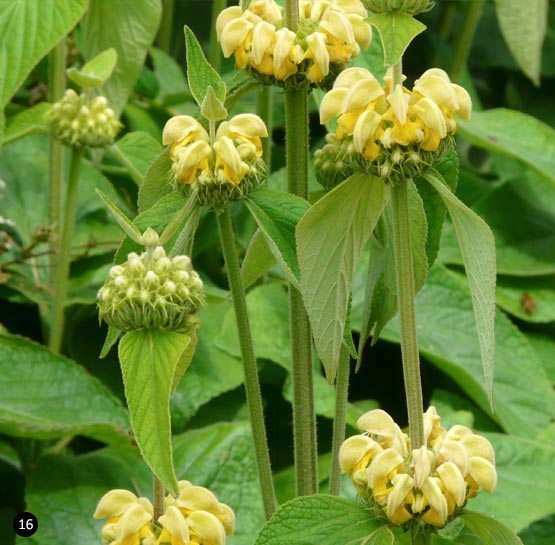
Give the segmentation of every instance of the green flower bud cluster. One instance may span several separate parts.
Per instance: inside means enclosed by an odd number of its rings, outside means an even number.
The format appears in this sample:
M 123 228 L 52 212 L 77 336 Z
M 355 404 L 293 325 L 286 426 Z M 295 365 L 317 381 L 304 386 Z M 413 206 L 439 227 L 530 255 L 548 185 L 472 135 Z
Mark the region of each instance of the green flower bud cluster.
M 50 126 L 56 137 L 68 145 L 74 147 L 102 147 L 112 143 L 122 126 L 114 112 L 108 105 L 106 98 L 102 96 L 89 99 L 85 94 L 78 95 L 74 90 L 68 89 L 60 101 L 56 102 L 51 108 L 49 116 Z
M 435 2 L 432 0 L 362 0 L 365 7 L 370 11 L 374 13 L 384 13 L 393 12 L 406 13 L 410 15 L 414 15 L 431 10 L 434 6 Z
M 248 170 L 242 179 L 237 185 L 226 183 L 224 169 L 209 170 L 199 176 L 196 182 L 191 186 L 178 185 L 178 188 L 186 192 L 189 188 L 196 191 L 197 197 L 197 201 L 208 210 L 218 210 L 223 208 L 231 202 L 242 199 L 253 190 L 265 183 L 267 175 L 265 160 L 253 154 L 247 156 L 243 156 L 242 161 L 248 166 Z M 241 146 L 237 149 L 241 152 Z
M 196 271 L 192 269 L 190 258 L 186 256 L 167 257 L 163 246 L 148 247 L 141 255 L 133 252 L 129 254 L 126 262 L 111 268 L 108 279 L 98 293 L 99 317 L 109 325 L 119 330 L 127 331 L 139 329 L 165 329 L 185 331 L 199 324 L 198 311 L 205 301 L 202 281 Z
M 356 172 L 360 172 L 380 178 L 385 178 L 394 183 L 400 183 L 404 180 L 417 178 L 434 165 L 442 160 L 446 153 L 453 147 L 454 141 L 453 136 L 448 136 L 440 141 L 438 149 L 434 151 L 426 151 L 416 144 L 405 146 L 396 144 L 388 149 L 384 147 L 376 160 L 369 160 L 355 150 L 352 138 L 348 137 L 340 140 L 333 134 L 328 134 L 326 138 L 327 144 L 315 153 L 314 165 L 316 177 L 320 184 L 327 189 L 330 190 Z

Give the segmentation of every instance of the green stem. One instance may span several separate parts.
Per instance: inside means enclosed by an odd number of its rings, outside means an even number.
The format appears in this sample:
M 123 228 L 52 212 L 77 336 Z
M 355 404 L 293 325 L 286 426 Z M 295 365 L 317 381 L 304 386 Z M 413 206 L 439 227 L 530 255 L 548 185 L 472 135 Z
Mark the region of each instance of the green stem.
M 264 421 L 263 407 L 256 361 L 254 353 L 245 294 L 241 278 L 240 268 L 229 207 L 227 207 L 217 215 L 217 219 L 221 243 L 236 317 L 238 334 L 243 364 L 247 405 L 249 410 L 251 424 L 254 440 L 258 474 L 265 514 L 267 519 L 276 511 L 276 502 Z
M 298 0 L 285 0 L 285 23 L 288 28 L 293 31 L 296 31 L 298 25 L 299 15 L 299 4 Z
M 220 45 L 217 40 L 216 25 L 217 16 L 227 7 L 227 0 L 214 0 L 212 10 L 210 39 L 209 46 L 209 52 L 208 59 L 210 63 L 219 74 L 221 72 L 222 58 L 222 53 Z
M 257 95 L 257 114 L 264 122 L 268 131 L 268 138 L 264 139 L 263 144 L 263 157 L 266 163 L 268 171 L 268 176 L 271 174 L 271 164 L 272 158 L 271 154 L 272 150 L 272 114 L 273 110 L 272 105 L 272 86 L 264 86 Z
M 70 264 L 71 243 L 74 229 L 77 201 L 77 190 L 81 160 L 83 153 L 82 149 L 73 148 L 67 185 L 65 206 L 57 264 L 54 283 L 55 289 L 52 312 L 52 318 L 49 347 L 53 352 L 60 352 L 64 323 L 64 312 Z
M 61 207 L 63 187 L 63 172 L 64 156 L 62 143 L 51 132 L 49 143 L 49 224 L 51 229 L 50 246 L 50 272 L 49 287 L 54 290 L 54 280 L 58 257 L 57 250 L 61 221 Z M 66 38 L 64 37 L 52 50 L 48 57 L 49 79 L 49 102 L 54 103 L 61 99 L 64 93 L 66 82 L 65 74 L 66 56 Z
M 483 0 L 476 0 L 466 3 L 466 9 L 462 26 L 460 26 L 455 44 L 454 50 L 449 72 L 451 80 L 455 82 L 460 81 L 462 74 L 467 62 L 474 38 L 481 15 L 483 6 Z
M 424 444 L 423 405 L 416 323 L 415 296 L 414 268 L 410 236 L 410 213 L 408 199 L 408 185 L 412 182 L 408 179 L 394 187 L 392 198 L 394 222 L 394 249 L 397 292 L 400 321 L 401 344 L 404 380 L 411 442 L 411 448 L 415 449 Z
M 155 524 L 158 524 L 159 517 L 163 515 L 164 511 L 164 498 L 165 492 L 164 487 L 161 481 L 153 474 L 153 519 Z
M 175 4 L 175 0 L 163 0 L 163 6 L 162 17 L 158 33 L 157 42 L 158 47 L 167 54 L 171 54 L 171 41 L 172 35 Z
M 343 345 L 341 350 L 336 385 L 336 393 L 335 412 L 333 424 L 331 472 L 330 474 L 329 493 L 333 495 L 339 495 L 341 472 L 339 462 L 339 451 L 341 446 L 345 439 L 346 413 L 346 408 L 348 400 L 350 365 L 350 356 L 347 348 Z
M 291 349 L 291 361 L 293 388 L 293 405 L 294 449 L 297 495 L 310 495 L 316 493 L 318 488 L 316 421 L 314 410 L 313 375 L 311 351 L 311 336 L 308 318 L 301 294 L 291 285 L 289 289 Z M 308 194 L 308 96 L 306 89 L 285 91 L 286 106 L 286 160 L 289 192 L 306 199 Z

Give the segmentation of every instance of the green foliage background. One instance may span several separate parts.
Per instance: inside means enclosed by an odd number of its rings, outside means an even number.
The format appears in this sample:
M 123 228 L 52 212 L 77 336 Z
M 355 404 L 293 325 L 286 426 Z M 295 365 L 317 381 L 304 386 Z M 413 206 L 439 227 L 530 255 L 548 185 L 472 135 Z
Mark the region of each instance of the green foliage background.
M 5 184 L 0 191 L 0 417 L 0 534 L 7 545 L 16 543 L 10 524 L 16 513 L 26 510 L 38 515 L 41 530 L 25 543 L 99 543 L 101 522 L 91 519 L 97 501 L 109 488 L 127 488 L 146 495 L 151 493 L 150 473 L 129 438 L 129 421 L 115 349 L 103 361 L 98 358 L 106 332 L 98 327 L 95 299 L 121 241 L 121 231 L 94 190 L 98 188 L 142 227 L 164 225 L 183 204 L 183 199 L 169 192 L 165 179 L 169 161 L 161 146 L 161 128 L 171 115 L 196 113 L 184 73 L 183 24 L 191 26 L 210 56 L 211 1 L 177 0 L 172 20 L 162 19 L 162 0 L 0 0 L 0 178 Z M 555 191 L 555 10 L 551 1 L 486 1 L 462 81 L 472 93 L 475 111 L 470 122 L 460 124 L 458 196 L 488 223 L 496 238 L 498 268 L 494 413 L 489 410 L 470 298 L 452 225 L 445 223 L 438 258 L 417 298 L 417 311 L 426 404 L 435 404 L 446 423 L 466 423 L 485 433 L 496 449 L 500 485 L 492 497 L 482 493 L 469 507 L 492 514 L 520 533 L 525 545 L 551 545 L 555 534 Z M 171 400 L 176 476 L 209 487 L 238 514 L 237 534 L 228 540 L 231 545 L 253 545 L 264 521 L 244 400 L 239 350 L 214 218 L 202 213 L 193 258 L 207 286 L 209 305 L 203 312 L 200 339 L 193 362 Z M 44 348 L 45 324 L 40 320 L 51 297 L 48 288 L 48 138 L 46 124 L 47 52 L 69 32 L 68 66 L 79 66 L 109 46 L 118 50 L 117 70 L 100 92 L 106 94 L 126 126 L 113 148 L 85 159 L 81 175 L 63 358 Z M 295 271 L 284 271 L 255 229 L 269 230 L 286 245 L 291 243 L 287 225 L 305 210 L 288 196 L 267 191 L 232 207 L 240 245 L 255 347 L 261 375 L 272 459 L 280 502 L 293 498 L 289 348 L 286 282 Z M 364 351 L 361 372 L 352 375 L 347 434 L 356 433 L 355 420 L 363 411 L 379 406 L 406 424 L 401 371 L 398 321 L 394 318 L 384 327 L 380 342 Z M 439 0 L 435 9 L 420 18 L 429 27 L 408 50 L 404 64 L 410 82 L 432 64 L 449 68 L 466 3 Z M 334 395 L 315 360 L 321 485 L 326 492 Z M 272 192 L 284 191 L 284 103 L 281 91 L 273 92 L 272 173 L 267 184 Z M 361 330 L 367 267 L 361 258 L 353 286 L 351 326 L 356 340 Z M 368 52 L 355 62 L 383 75 L 383 57 L 377 34 Z M 317 123 L 317 102 L 322 93 L 315 92 L 311 107 L 311 146 L 318 149 L 326 132 Z M 255 111 L 254 92 L 238 100 L 231 113 Z M 219 71 L 228 82 L 234 78 L 233 62 L 221 60 Z M 343 481 L 343 496 L 354 498 L 353 486 Z M 313 201 L 321 189 L 312 178 Z M 272 209 L 270 197 L 283 200 Z M 132 249 L 128 240 L 119 256 Z M 339 514 L 342 500 L 333 501 Z M 283 226 L 270 220 L 278 215 Z

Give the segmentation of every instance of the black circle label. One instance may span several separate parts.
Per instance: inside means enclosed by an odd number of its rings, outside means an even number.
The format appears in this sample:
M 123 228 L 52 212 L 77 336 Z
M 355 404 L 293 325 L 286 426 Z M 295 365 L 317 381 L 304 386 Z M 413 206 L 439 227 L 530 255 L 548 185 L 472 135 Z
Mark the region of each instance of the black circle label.
M 22 512 L 15 517 L 13 521 L 13 527 L 14 531 L 18 536 L 23 537 L 29 537 L 35 534 L 38 528 L 38 521 L 35 515 L 29 512 Z

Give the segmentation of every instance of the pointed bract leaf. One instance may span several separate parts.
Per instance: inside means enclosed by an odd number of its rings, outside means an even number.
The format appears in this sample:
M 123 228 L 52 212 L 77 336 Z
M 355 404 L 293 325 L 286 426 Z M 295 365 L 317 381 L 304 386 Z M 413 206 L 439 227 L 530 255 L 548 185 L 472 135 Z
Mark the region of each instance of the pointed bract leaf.
M 494 324 L 495 316 L 496 255 L 494 237 L 486 223 L 454 195 L 437 171 L 431 171 L 424 176 L 438 192 L 444 201 L 452 221 L 460 247 L 466 272 L 474 309 L 482 359 L 486 388 L 490 404 L 493 409 L 493 378 L 495 358 Z
M 245 290 L 267 273 L 276 262 L 276 260 L 264 234 L 260 228 L 253 234 L 241 266 L 241 276 Z
M 368 20 L 373 25 L 378 29 L 384 50 L 385 64 L 391 66 L 397 63 L 405 51 L 412 40 L 426 29 L 426 26 L 412 16 L 405 13 L 393 12 L 372 15 Z
M 382 540 L 383 533 L 391 533 L 388 529 L 383 530 L 383 518 L 379 519 L 374 518 L 371 511 L 365 508 L 358 502 L 328 495 L 319 494 L 311 496 L 297 498 L 283 504 L 267 523 L 256 540 L 255 545 L 303 545 L 307 544 L 330 545 L 347 544 L 352 545 L 375 544 L 392 544 L 393 540 L 386 541 Z
M 213 87 L 209 85 L 205 96 L 201 106 L 201 115 L 206 119 L 210 121 L 219 121 L 228 118 L 228 113 L 222 101 L 219 100 L 215 94 Z
M 209 86 L 213 88 L 215 95 L 220 102 L 224 103 L 226 96 L 226 87 L 220 76 L 207 60 L 195 35 L 189 27 L 186 25 L 184 29 L 185 35 L 187 70 L 187 76 L 190 90 L 197 104 L 201 106 L 203 102 Z
M 135 438 L 145 461 L 168 490 L 173 493 L 178 493 L 172 455 L 169 401 L 176 368 L 184 352 L 190 344 L 190 338 L 186 335 L 174 331 L 162 330 L 136 330 L 125 334 L 119 345 L 119 355 L 128 406 Z
M 313 331 L 317 351 L 325 370 L 328 381 L 334 382 L 344 332 L 354 270 L 359 257 L 387 203 L 391 189 L 383 180 L 362 174 L 355 174 L 339 185 L 312 206 L 297 225 L 297 243 L 301 280 L 301 290 Z
M 480 543 L 486 544 L 505 545 L 523 545 L 517 534 L 510 528 L 494 518 L 492 516 L 467 510 L 464 510 L 459 516 L 464 522 L 467 529 L 478 538 Z
M 107 356 L 111 349 L 117 342 L 123 333 L 123 332 L 109 325 L 105 341 L 102 347 L 99 357 L 101 360 Z
M 111 75 L 117 63 L 117 53 L 114 48 L 110 48 L 95 56 L 80 69 L 72 67 L 67 70 L 67 75 L 69 79 L 84 89 L 94 88 L 105 83 Z
M 135 241 L 140 244 L 142 244 L 142 236 L 139 230 L 126 215 L 99 190 L 95 190 L 101 199 L 108 208 L 117 222 L 126 234 Z
M 298 289 L 300 288 L 299 282 L 300 272 L 296 249 L 295 229 L 302 216 L 309 208 L 308 202 L 301 198 L 290 194 L 271 190 L 266 188 L 262 188 L 250 194 L 244 201 L 252 214 L 259 227 L 266 237 L 269 246 L 275 257 L 283 268 L 289 281 Z

